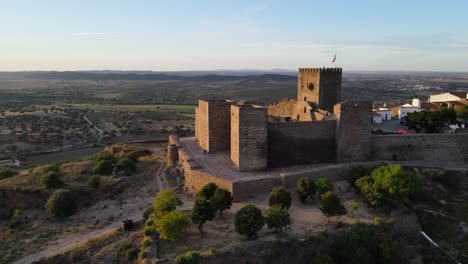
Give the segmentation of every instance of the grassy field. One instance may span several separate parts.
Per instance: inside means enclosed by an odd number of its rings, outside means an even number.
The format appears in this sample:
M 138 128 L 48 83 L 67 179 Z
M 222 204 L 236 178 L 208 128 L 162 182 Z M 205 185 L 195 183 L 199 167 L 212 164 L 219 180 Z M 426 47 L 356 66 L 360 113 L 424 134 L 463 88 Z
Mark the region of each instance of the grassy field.
M 28 156 L 27 159 L 29 165 L 40 165 L 52 163 L 57 162 L 61 162 L 69 160 L 80 160 L 88 156 L 94 155 L 103 150 L 103 147 L 96 147 L 94 148 L 87 148 L 74 150 L 51 153 L 36 155 L 32 156 Z

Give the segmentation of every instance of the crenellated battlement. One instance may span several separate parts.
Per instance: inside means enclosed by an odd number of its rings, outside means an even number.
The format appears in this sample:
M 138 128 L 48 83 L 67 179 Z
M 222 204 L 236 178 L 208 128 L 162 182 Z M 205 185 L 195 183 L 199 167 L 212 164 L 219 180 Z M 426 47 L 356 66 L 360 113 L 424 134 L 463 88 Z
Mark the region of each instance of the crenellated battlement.
M 328 68 L 322 67 L 324 68 L 299 68 L 299 72 L 301 73 L 316 72 L 342 72 L 342 68 L 336 67 L 332 68 Z

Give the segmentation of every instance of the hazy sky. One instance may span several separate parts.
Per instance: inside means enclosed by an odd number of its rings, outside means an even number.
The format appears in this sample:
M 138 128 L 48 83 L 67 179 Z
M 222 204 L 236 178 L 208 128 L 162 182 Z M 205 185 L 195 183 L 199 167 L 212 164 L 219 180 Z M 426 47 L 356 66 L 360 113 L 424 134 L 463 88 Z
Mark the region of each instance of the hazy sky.
M 225 69 L 271 69 L 275 68 L 292 69 L 315 66 L 330 66 L 334 54 L 338 53 L 338 62 L 347 70 L 417 70 L 468 71 L 468 0 L 437 0 L 367 0 L 249 1 L 237 0 L 233 1 L 173 0 L 158 1 L 80 0 L 0 0 L 0 71 L 21 70 L 196 70 Z

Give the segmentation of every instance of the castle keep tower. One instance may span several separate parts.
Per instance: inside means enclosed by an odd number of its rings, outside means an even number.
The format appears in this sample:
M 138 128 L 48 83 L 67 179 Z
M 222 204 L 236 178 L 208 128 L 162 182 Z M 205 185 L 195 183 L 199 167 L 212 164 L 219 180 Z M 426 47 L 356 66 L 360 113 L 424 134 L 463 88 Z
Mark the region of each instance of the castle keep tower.
M 327 110 L 333 113 L 335 104 L 341 101 L 341 94 L 342 68 L 299 68 L 298 75 L 298 101 L 309 101 L 318 103 L 319 107 Z

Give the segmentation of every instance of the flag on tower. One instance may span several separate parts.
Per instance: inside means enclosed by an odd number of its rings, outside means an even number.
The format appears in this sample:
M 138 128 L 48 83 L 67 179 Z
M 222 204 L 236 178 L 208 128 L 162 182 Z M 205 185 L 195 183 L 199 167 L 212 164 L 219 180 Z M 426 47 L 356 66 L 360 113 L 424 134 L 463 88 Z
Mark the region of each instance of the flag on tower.
M 332 63 L 335 63 L 336 59 L 336 53 L 332 61 Z

